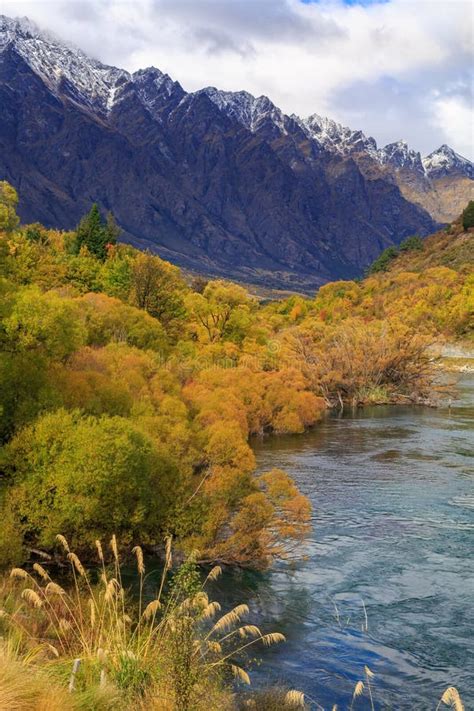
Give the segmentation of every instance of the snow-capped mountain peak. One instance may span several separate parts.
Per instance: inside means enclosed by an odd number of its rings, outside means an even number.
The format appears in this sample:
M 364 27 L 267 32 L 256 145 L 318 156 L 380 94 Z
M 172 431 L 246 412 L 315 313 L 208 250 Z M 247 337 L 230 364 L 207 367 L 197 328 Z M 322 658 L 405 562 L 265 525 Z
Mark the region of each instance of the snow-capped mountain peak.
M 236 120 L 251 132 L 255 132 L 261 126 L 264 121 L 269 120 L 281 133 L 286 134 L 285 120 L 286 118 L 282 111 L 272 103 L 270 99 L 263 95 L 259 97 L 255 97 L 247 91 L 240 91 L 236 92 L 219 90 L 214 87 L 207 87 L 197 92 L 206 94 L 210 100 L 228 115 Z
M 378 151 L 379 161 L 383 164 L 389 164 L 396 169 L 409 169 L 424 173 L 424 169 L 420 153 L 410 149 L 405 139 L 388 144 L 383 148 Z
M 150 67 L 143 70 L 139 70 L 133 73 L 131 80 L 135 91 L 142 104 L 153 117 L 156 121 L 161 121 L 160 113 L 164 105 L 170 102 L 172 95 L 175 95 L 177 101 L 181 100 L 186 95 L 180 84 L 172 79 L 169 75 L 154 67 Z
M 45 36 L 47 32 L 41 32 L 37 25 L 27 17 L 17 18 L 10 18 L 0 14 L 0 42 L 5 42 L 18 36 L 30 37 L 42 35 Z
M 352 153 L 366 151 L 372 158 L 377 158 L 377 145 L 375 141 L 372 137 L 368 137 L 361 131 L 355 131 L 329 118 L 321 116 L 315 113 L 306 118 L 302 119 L 293 114 L 294 120 L 298 122 L 300 126 L 309 138 L 315 140 L 326 149 L 344 155 Z
M 450 173 L 457 172 L 474 179 L 474 167 L 473 163 L 457 153 L 447 145 L 443 144 L 436 150 L 423 159 L 423 164 L 425 171 L 429 176 L 434 178 L 438 177 L 442 177 Z
M 177 83 L 172 80 L 170 76 L 153 66 L 144 69 L 140 69 L 133 73 L 132 79 L 137 86 L 142 85 L 146 83 L 151 82 L 155 90 L 155 91 L 164 90 L 169 96 Z
M 80 102 L 103 111 L 109 108 L 117 85 L 131 77 L 126 71 L 105 65 L 89 57 L 79 49 L 59 40 L 51 34 L 43 31 L 27 18 L 17 18 L 13 19 L 0 15 L 0 49 L 12 45 L 18 53 L 52 90 L 65 90 Z
M 294 133 L 295 123 L 314 144 L 328 152 L 342 156 L 351 156 L 367 164 L 367 158 L 382 167 L 399 172 L 412 171 L 420 176 L 432 179 L 452 174 L 474 178 L 474 165 L 445 144 L 423 159 L 402 140 L 378 148 L 376 141 L 359 130 L 354 130 L 328 118 L 315 113 L 303 119 L 295 115 L 287 116 L 265 95 L 256 97 L 246 91 L 222 91 L 212 86 L 188 95 L 178 83 L 154 66 L 131 74 L 127 71 L 103 64 L 87 55 L 79 49 L 42 30 L 27 18 L 13 19 L 0 15 L 0 52 L 11 46 L 56 95 L 66 96 L 78 104 L 104 116 L 127 94 L 123 87 L 129 87 L 156 121 L 161 121 L 163 106 L 185 102 L 192 103 L 193 97 L 204 95 L 231 119 L 253 133 L 259 133 L 267 141 Z

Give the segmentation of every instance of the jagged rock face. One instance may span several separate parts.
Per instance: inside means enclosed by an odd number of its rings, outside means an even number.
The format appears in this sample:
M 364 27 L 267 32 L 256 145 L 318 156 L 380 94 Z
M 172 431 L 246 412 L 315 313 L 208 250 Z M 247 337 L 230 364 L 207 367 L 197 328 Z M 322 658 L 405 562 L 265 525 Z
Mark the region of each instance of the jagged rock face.
M 474 179 L 474 165 L 468 160 L 462 157 L 447 145 L 443 144 L 439 149 L 433 152 L 423 159 L 423 165 L 427 174 L 434 179 L 449 176 L 457 175 Z
M 448 146 L 444 145 L 424 158 L 403 140 L 389 144 L 379 149 L 374 139 L 328 119 L 315 114 L 305 119 L 296 119 L 308 136 L 332 152 L 353 158 L 367 178 L 375 179 L 379 176 L 396 184 L 405 198 L 423 208 L 438 222 L 448 222 L 456 218 L 468 201 L 474 199 L 474 167 L 472 163 L 455 152 Z
M 0 18 L 0 177 L 10 181 L 21 191 L 21 217 L 26 221 L 40 220 L 48 225 L 72 228 L 94 200 L 114 212 L 127 240 L 139 246 L 146 247 L 179 264 L 195 270 L 289 288 L 310 289 L 327 280 L 355 276 L 384 248 L 414 233 L 427 234 L 436 226 L 427 212 L 403 197 L 391 166 L 396 161 L 400 174 L 407 171 L 425 179 L 427 170 L 441 169 L 433 154 L 428 168 L 424 168 L 418 153 L 407 157 L 408 146 L 380 153 L 374 140 L 316 116 L 306 121 L 285 115 L 266 97 L 255 98 L 246 92 L 221 92 L 211 87 L 191 94 L 155 67 L 132 73 L 104 65 L 46 35 L 28 22 Z
M 30 67 L 52 90 L 93 109 L 98 112 L 106 112 L 108 104 L 113 96 L 115 86 L 129 78 L 129 74 L 124 70 L 106 66 L 84 54 L 81 50 L 62 44 L 53 36 L 40 31 L 35 25 L 26 18 L 19 20 L 12 20 L 0 14 L 0 51 L 13 45 L 18 54 L 27 62 Z

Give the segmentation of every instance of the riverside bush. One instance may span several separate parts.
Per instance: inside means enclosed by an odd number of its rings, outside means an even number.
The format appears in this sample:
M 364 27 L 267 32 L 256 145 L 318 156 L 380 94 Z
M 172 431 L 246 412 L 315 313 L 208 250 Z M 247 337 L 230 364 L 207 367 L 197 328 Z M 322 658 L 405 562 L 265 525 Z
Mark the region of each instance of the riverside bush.
M 95 538 L 115 532 L 131 547 L 139 541 L 151 550 L 164 535 L 172 534 L 182 555 L 199 549 L 201 560 L 258 568 L 269 567 L 275 559 L 295 557 L 309 529 L 311 507 L 289 476 L 278 470 L 257 475 L 249 437 L 271 433 L 297 434 L 319 423 L 328 407 L 389 401 L 420 402 L 430 397 L 435 371 L 428 347 L 435 338 L 470 336 L 474 310 L 471 235 L 462 233 L 461 221 L 453 223 L 452 235 L 440 234 L 424 240 L 422 251 L 412 242 L 386 268 L 360 282 L 342 281 L 322 286 L 313 298 L 297 297 L 261 303 L 243 287 L 218 279 L 188 283 L 179 269 L 156 256 L 115 242 L 116 227 L 111 216 L 106 225 L 96 208 L 75 232 L 63 232 L 34 225 L 19 226 L 16 191 L 3 182 L 0 191 L 0 447 L 0 514 L 5 525 L 0 533 L 0 567 L 26 560 L 34 547 L 52 548 L 56 533 L 63 531 L 86 560 L 92 552 Z

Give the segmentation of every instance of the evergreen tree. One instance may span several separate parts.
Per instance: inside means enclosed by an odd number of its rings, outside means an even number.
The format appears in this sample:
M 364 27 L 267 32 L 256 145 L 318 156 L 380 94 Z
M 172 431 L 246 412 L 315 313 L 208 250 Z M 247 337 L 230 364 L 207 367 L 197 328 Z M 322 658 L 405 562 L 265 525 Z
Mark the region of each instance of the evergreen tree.
M 89 252 L 101 260 L 105 260 L 107 253 L 106 245 L 109 241 L 109 226 L 104 224 L 97 204 L 94 202 L 89 213 L 82 218 L 78 226 L 76 233 L 76 250 L 78 254 L 82 246 L 88 247 Z
M 474 227 L 474 201 L 470 201 L 467 206 L 464 210 L 462 214 L 462 222 L 464 230 Z

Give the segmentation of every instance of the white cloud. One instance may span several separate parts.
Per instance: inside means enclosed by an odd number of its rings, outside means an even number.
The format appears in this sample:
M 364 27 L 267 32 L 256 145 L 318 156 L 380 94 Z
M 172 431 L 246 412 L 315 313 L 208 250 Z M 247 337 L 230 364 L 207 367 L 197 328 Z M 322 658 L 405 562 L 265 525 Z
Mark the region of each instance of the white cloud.
M 473 7 L 470 0 L 402 0 L 349 6 L 338 0 L 304 3 L 299 0 L 99 0 L 60 0 L 47 2 L 28 0 L 0 0 L 1 11 L 10 15 L 25 14 L 103 60 L 132 70 L 153 64 L 180 81 L 188 91 L 211 85 L 230 90 L 246 89 L 257 95 L 265 93 L 287 113 L 322 113 L 374 135 L 381 144 L 403 137 L 425 154 L 445 142 L 472 158 L 472 81 Z
M 472 104 L 470 105 L 460 96 L 453 96 L 446 98 L 440 98 L 434 102 L 436 109 L 436 115 L 435 124 L 439 126 L 445 135 L 447 143 L 453 146 L 457 146 L 460 153 L 466 155 L 471 155 L 474 138 L 474 118 Z

